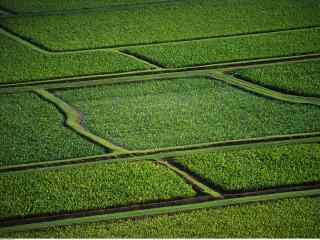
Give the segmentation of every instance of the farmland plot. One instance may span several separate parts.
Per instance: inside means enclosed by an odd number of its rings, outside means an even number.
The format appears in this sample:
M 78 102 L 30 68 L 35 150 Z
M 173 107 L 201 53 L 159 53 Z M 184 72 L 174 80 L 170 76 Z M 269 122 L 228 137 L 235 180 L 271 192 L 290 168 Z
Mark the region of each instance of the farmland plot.
M 267 66 L 266 67 L 247 69 L 239 70 L 235 73 L 239 74 L 239 77 L 244 78 L 248 81 L 250 81 L 269 88 L 274 89 L 291 94 L 298 95 L 320 97 L 320 71 L 319 73 L 320 65 L 320 61 L 315 61 L 313 62 L 309 62 L 292 64 Z
M 50 49 L 58 51 L 80 49 L 86 49 L 132 45 L 203 38 L 266 31 L 271 31 L 283 29 L 316 26 L 320 24 L 318 0 L 309 0 L 301 2 L 293 2 L 289 0 L 269 1 L 258 0 L 254 1 L 247 0 L 241 1 L 234 0 L 222 1 L 202 0 L 198 1 L 188 0 L 178 2 L 174 4 L 166 4 L 155 6 L 147 4 L 140 8 L 130 8 L 118 11 L 90 13 L 73 15 L 31 16 L 1 19 L 1 25 L 33 41 L 40 43 Z M 263 12 L 263 21 L 260 19 Z
M 275 1 L 251 0 L 142 0 L 44 1 L 0 0 L 0 237 L 177 237 L 319 237 L 320 155 L 320 106 L 319 89 L 320 29 L 319 2 L 315 0 L 298 1 L 284 0 Z
M 131 149 L 145 149 L 204 143 L 218 141 L 267 136 L 272 135 L 309 132 L 319 130 L 320 109 L 316 106 L 287 103 L 262 97 L 237 89 L 219 81 L 205 78 L 187 78 L 185 79 L 167 80 L 90 88 L 83 88 L 55 92 L 64 99 L 79 109 L 86 115 L 85 123 L 91 131 L 100 133 L 104 137 L 119 145 L 126 146 Z
M 315 28 L 296 31 L 282 32 L 275 33 L 264 35 L 265 34 L 246 36 L 241 36 L 226 38 L 211 39 L 204 41 L 186 42 L 167 45 L 152 46 L 129 48 L 127 52 L 137 55 L 141 55 L 150 60 L 157 63 L 162 66 L 174 68 L 208 64 L 215 64 L 233 62 L 238 62 L 271 57 L 275 58 L 301 54 L 306 54 L 316 52 L 320 50 L 320 28 Z
M 20 42 L 0 33 L 0 49 L 1 53 L 0 58 L 1 63 L 0 68 L 0 85 L 6 83 L 14 83 L 52 78 L 104 73 L 112 73 L 137 70 L 149 69 L 149 66 L 138 61 L 135 61 L 126 56 L 121 55 L 113 52 L 107 52 L 103 50 L 97 51 L 93 53 L 79 54 L 75 54 L 51 55 L 47 53 L 40 52 L 24 45 Z
M 15 164 L 63 159 L 67 158 L 85 156 L 89 154 L 101 154 L 105 152 L 104 149 L 82 138 L 69 129 L 63 126 L 64 119 L 62 114 L 52 105 L 42 100 L 34 94 L 27 93 L 17 94 L 0 95 L 0 117 L 1 121 L 0 130 L 1 135 L 0 142 L 0 166 Z
M 29 172 L 6 176 L 0 176 L 0 181 L 1 185 L 0 190 L 0 213 L 1 217 L 35 215 L 78 210 L 102 208 L 152 201 L 173 199 L 179 197 L 189 197 L 195 194 L 191 187 L 186 184 L 178 177 L 173 173 L 162 167 L 150 162 L 134 163 L 127 163 L 115 163 L 96 166 L 88 166 L 38 172 Z
M 206 181 L 209 185 L 221 188 L 226 191 L 246 191 L 251 190 L 255 191 L 276 186 L 296 185 L 308 182 L 319 182 L 320 178 L 320 144 L 307 144 L 305 145 L 295 145 L 275 147 L 269 147 L 232 151 L 221 151 L 213 153 L 188 155 L 178 158 L 178 163 L 182 164 L 196 175 Z

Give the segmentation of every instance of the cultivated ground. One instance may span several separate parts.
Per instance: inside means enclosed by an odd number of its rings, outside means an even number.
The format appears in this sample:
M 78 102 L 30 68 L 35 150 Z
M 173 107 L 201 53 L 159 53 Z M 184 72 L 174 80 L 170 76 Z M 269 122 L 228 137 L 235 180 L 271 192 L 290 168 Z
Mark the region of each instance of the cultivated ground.
M 320 237 L 320 4 L 318 0 L 293 1 L 289 0 L 266 1 L 262 0 L 106 0 L 78 1 L 0 0 L 0 237 Z

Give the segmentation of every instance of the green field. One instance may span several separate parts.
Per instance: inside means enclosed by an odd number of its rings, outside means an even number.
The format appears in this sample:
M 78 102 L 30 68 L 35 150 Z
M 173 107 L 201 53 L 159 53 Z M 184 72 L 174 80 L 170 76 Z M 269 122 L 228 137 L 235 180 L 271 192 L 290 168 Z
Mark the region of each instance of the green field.
M 250 205 L 235 206 L 221 209 L 212 209 L 169 215 L 150 217 L 136 220 L 120 221 L 82 225 L 69 226 L 44 230 L 7 234 L 6 237 L 54 237 L 58 238 L 65 237 L 69 238 L 78 237 L 94 238 L 101 237 L 130 237 L 147 238 L 162 237 L 166 238 L 175 237 L 201 238 L 238 237 L 300 237 L 317 238 L 320 234 L 318 225 L 319 219 L 318 211 L 320 206 L 320 198 L 301 198 L 303 199 L 286 200 Z
M 241 77 L 247 80 L 272 89 L 276 89 L 290 94 L 308 96 L 313 96 L 320 97 L 320 74 L 319 70 L 320 68 L 320 64 L 319 60 L 314 62 L 310 62 L 293 64 L 268 66 L 261 68 L 244 69 L 236 72 Z
M 82 54 L 73 53 L 60 55 L 51 55 L 36 51 L 0 33 L 0 49 L 1 53 L 0 58 L 1 63 L 0 68 L 1 78 L 0 83 L 10 83 L 23 82 L 31 80 L 39 80 L 51 78 L 66 77 L 93 74 L 122 72 L 147 69 L 151 68 L 146 64 L 134 60 L 129 57 L 113 52 L 103 50 Z
M 225 38 L 212 39 L 204 41 L 199 41 L 156 46 L 152 46 L 129 48 L 128 52 L 131 53 L 141 55 L 163 66 L 174 68 L 175 67 L 184 67 L 196 65 L 223 63 L 241 61 L 252 60 L 260 58 L 281 57 L 299 54 L 316 52 L 320 50 L 320 28 L 312 29 L 288 32 L 282 32 L 265 35 L 254 35 Z
M 63 115 L 52 105 L 40 99 L 37 95 L 29 93 L 15 94 L 0 95 L 0 117 L 1 121 L 0 130 L 1 134 L 0 143 L 0 166 L 33 162 L 53 160 L 59 160 L 67 158 L 105 153 L 104 149 L 82 138 L 72 131 L 63 126 Z
M 204 238 L 233 237 L 320 238 L 319 202 L 320 184 L 320 5 L 318 0 L 255 0 L 73 0 L 69 1 L 55 0 L 0 0 L 0 238 L 45 237 L 95 237 Z
M 177 162 L 181 164 L 186 168 L 211 186 L 218 187 L 226 191 L 254 191 L 279 186 L 294 185 L 298 185 L 305 182 L 320 182 L 320 144 L 310 144 L 308 145 L 294 145 L 275 147 L 269 147 L 253 149 L 233 151 L 225 151 L 203 154 L 198 154 L 188 155 L 178 158 Z
M 87 166 L 57 170 L 23 173 L 14 175 L 0 176 L 0 207 L 0 214 L 2 217 L 15 216 L 21 216 L 52 213 L 86 209 L 91 209 L 121 206 L 130 204 L 172 199 L 180 197 L 189 197 L 195 194 L 191 187 L 187 185 L 177 176 L 163 167 L 150 162 L 132 163 L 127 163 L 113 163 L 96 166 Z
M 202 78 L 186 78 L 184 79 L 168 80 L 100 87 L 75 89 L 55 92 L 63 99 L 82 111 L 86 115 L 85 124 L 93 132 L 99 132 L 104 137 L 119 145 L 124 145 L 131 149 L 142 149 L 204 143 L 218 141 L 257 137 L 281 134 L 300 133 L 320 130 L 319 120 L 320 114 L 319 107 L 287 103 L 256 96 L 230 86 L 219 81 Z
M 293 2 L 289 0 L 271 1 L 259 0 L 255 1 L 247 0 L 242 1 L 234 0 L 223 1 L 201 0 L 187 0 L 172 4 L 165 4 L 157 6 L 149 5 L 138 8 L 130 8 L 118 11 L 94 13 L 90 12 L 80 15 L 32 16 L 2 19 L 0 25 L 5 26 L 35 42 L 39 42 L 52 50 L 81 49 L 138 44 L 143 43 L 152 43 L 187 39 L 212 37 L 224 35 L 292 28 L 320 25 L 320 18 L 318 14 L 320 7 L 317 0 L 309 0 L 301 2 Z M 261 18 L 261 11 L 263 15 L 263 22 Z

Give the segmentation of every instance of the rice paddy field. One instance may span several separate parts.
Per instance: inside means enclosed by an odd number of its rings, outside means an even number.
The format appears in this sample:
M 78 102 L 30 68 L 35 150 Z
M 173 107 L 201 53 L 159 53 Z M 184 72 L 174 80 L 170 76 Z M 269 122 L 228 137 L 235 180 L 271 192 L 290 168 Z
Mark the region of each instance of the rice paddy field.
M 269 1 L 255 0 L 107 0 L 79 1 L 0 0 L 0 238 L 81 238 L 85 237 L 122 238 L 176 238 L 265 237 L 288 238 L 320 238 L 320 4 L 318 0 L 293 1 L 289 0 Z

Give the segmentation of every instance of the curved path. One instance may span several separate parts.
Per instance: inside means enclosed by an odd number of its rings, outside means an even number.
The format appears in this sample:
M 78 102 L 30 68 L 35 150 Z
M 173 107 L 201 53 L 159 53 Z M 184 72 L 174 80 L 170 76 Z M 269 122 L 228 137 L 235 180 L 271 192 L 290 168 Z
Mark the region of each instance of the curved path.
M 223 81 L 231 85 L 236 86 L 249 91 L 255 93 L 275 99 L 292 103 L 306 104 L 317 105 L 315 106 L 320 106 L 320 98 L 299 96 L 287 94 L 267 88 L 235 77 L 233 76 L 216 71 L 210 75 L 213 79 L 215 79 Z
M 81 122 L 81 114 L 76 110 L 62 100 L 51 93 L 43 89 L 38 89 L 34 91 L 41 97 L 54 104 L 57 108 L 63 112 L 66 117 L 66 119 L 65 124 L 80 135 L 101 146 L 105 147 L 106 149 L 116 153 L 124 153 L 128 151 L 125 149 L 115 145 L 108 141 L 96 135 L 95 135 L 83 127 L 82 123 Z

